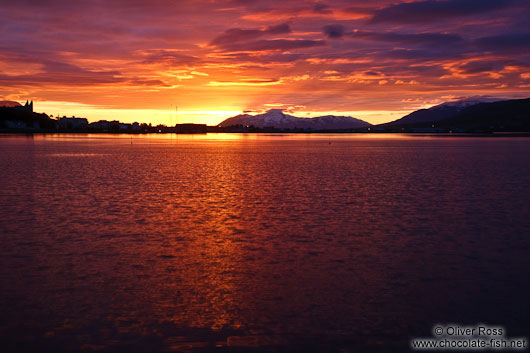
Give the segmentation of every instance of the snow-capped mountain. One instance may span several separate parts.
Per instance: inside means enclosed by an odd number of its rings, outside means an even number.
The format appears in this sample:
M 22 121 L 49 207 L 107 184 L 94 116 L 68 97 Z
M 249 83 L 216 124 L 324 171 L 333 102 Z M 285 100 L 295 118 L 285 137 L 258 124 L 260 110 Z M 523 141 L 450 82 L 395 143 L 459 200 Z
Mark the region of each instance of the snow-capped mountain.
M 453 107 L 461 109 L 470 106 L 482 103 L 490 103 L 500 101 L 504 99 L 489 97 L 475 96 L 477 97 L 472 97 L 460 100 L 450 102 L 446 102 L 430 108 L 428 109 L 438 109 L 442 107 Z
M 471 105 L 464 108 L 453 118 L 437 122 L 436 125 L 440 128 L 454 129 L 455 128 L 467 131 L 493 132 L 495 131 L 526 132 L 530 131 L 530 99 L 515 99 L 511 100 L 505 100 Z
M 280 109 L 271 109 L 265 113 L 257 115 L 242 114 L 226 119 L 217 126 L 224 127 L 239 125 L 246 126 L 252 126 L 256 128 L 264 128 L 293 129 L 322 130 L 328 130 L 351 129 L 371 126 L 371 124 L 355 118 L 346 116 L 324 116 L 312 118 L 301 118 L 286 114 Z
M 464 99 L 440 104 L 427 109 L 421 109 L 407 115 L 395 121 L 388 123 L 388 125 L 402 125 L 420 123 L 435 122 L 453 118 L 457 115 L 464 109 L 468 107 L 483 103 L 490 103 L 503 100 L 503 99 L 488 97 L 472 97 Z

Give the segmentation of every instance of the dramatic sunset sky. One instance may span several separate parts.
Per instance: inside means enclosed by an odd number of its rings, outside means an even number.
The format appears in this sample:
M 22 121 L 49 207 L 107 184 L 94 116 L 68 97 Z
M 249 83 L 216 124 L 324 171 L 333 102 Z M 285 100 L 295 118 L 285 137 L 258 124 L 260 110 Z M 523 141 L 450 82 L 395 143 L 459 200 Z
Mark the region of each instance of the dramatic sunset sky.
M 361 1 L 324 0 L 320 1 L 262 0 L 0 0 L 0 100 L 35 100 L 35 111 L 53 114 L 84 116 L 91 121 L 102 119 L 159 123 L 190 122 L 216 124 L 225 118 L 245 111 L 260 112 L 272 108 L 282 108 L 298 116 L 333 114 L 350 115 L 374 123 L 394 120 L 413 110 L 460 97 L 482 95 L 505 98 L 530 98 L 530 0 L 401 0 Z M 178 120 L 174 115 L 178 105 Z

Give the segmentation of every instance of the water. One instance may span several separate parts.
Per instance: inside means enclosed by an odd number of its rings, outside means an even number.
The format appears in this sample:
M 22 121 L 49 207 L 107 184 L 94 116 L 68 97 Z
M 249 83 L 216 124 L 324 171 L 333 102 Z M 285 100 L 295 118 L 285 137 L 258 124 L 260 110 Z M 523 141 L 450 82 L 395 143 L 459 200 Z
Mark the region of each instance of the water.
M 505 138 L 387 135 L 249 135 L 212 134 L 185 136 L 66 135 L 6 136 L 0 137 L 0 333 L 4 352 L 308 352 L 407 351 L 410 338 L 430 335 L 434 323 L 493 324 L 505 326 L 510 337 L 530 333 L 530 173 L 530 138 Z

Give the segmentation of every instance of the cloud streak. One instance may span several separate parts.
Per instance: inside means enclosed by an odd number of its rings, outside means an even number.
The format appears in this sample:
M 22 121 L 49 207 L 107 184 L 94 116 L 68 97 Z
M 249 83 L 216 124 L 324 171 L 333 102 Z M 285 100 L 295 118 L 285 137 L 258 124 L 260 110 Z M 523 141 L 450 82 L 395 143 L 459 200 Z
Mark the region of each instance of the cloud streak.
M 426 1 L 408 2 L 392 5 L 376 11 L 371 20 L 374 23 L 389 22 L 400 23 L 425 22 L 445 19 L 455 17 L 469 16 L 506 8 L 514 4 L 515 0 L 428 0 Z
M 252 40 L 260 37 L 273 35 L 286 34 L 291 32 L 291 30 L 288 23 L 283 23 L 281 24 L 272 26 L 262 29 L 251 29 L 231 28 L 227 30 L 221 35 L 215 38 L 211 41 L 210 45 L 220 47 L 232 44 L 232 43 L 237 42 Z
M 317 47 L 325 46 L 326 42 L 322 40 L 313 40 L 291 39 L 275 39 L 273 40 L 262 40 L 247 42 L 232 42 L 219 46 L 222 50 L 233 52 L 249 52 L 256 51 L 254 52 L 273 51 L 287 51 L 297 49 Z

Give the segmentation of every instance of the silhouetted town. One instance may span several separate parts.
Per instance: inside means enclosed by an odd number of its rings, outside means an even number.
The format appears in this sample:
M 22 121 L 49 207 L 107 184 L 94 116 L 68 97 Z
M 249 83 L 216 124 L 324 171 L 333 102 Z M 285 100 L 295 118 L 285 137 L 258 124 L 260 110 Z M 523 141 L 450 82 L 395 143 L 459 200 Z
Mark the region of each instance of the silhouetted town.
M 219 132 L 242 133 L 278 132 L 301 133 L 314 132 L 355 133 L 459 133 L 530 132 L 530 99 L 515 99 L 483 102 L 479 100 L 467 100 L 445 103 L 426 109 L 421 109 L 411 113 L 400 119 L 387 123 L 375 125 L 350 117 L 330 116 L 303 119 L 285 114 L 281 111 L 271 110 L 267 113 L 253 116 L 243 114 L 227 119 L 216 126 L 189 123 L 170 126 L 135 122 L 125 123 L 115 120 L 103 120 L 89 123 L 86 118 L 71 116 L 53 117 L 43 113 L 34 113 L 33 101 L 28 101 L 23 105 L 13 101 L 0 101 L 0 132 L 9 133 L 32 133 L 36 132 L 47 133 L 61 132 L 76 133 L 196 133 Z M 319 123 L 319 125 L 306 125 L 309 123 Z M 269 119 L 273 114 L 275 119 Z M 272 120 L 277 125 L 271 125 Z M 348 128 L 345 124 L 350 124 Z
M 178 124 L 169 127 L 163 124 L 153 125 L 152 124 L 135 122 L 131 123 L 125 123 L 115 120 L 103 120 L 89 123 L 86 118 L 73 116 L 69 117 L 65 116 L 59 116 L 53 117 L 43 113 L 35 113 L 33 110 L 33 101 L 26 101 L 25 105 L 22 105 L 17 102 L 9 101 L 0 101 L 0 132 L 20 132 L 24 133 L 39 132 L 87 132 L 96 133 L 100 132 L 105 133 L 204 133 L 208 132 L 208 128 L 206 124 Z

